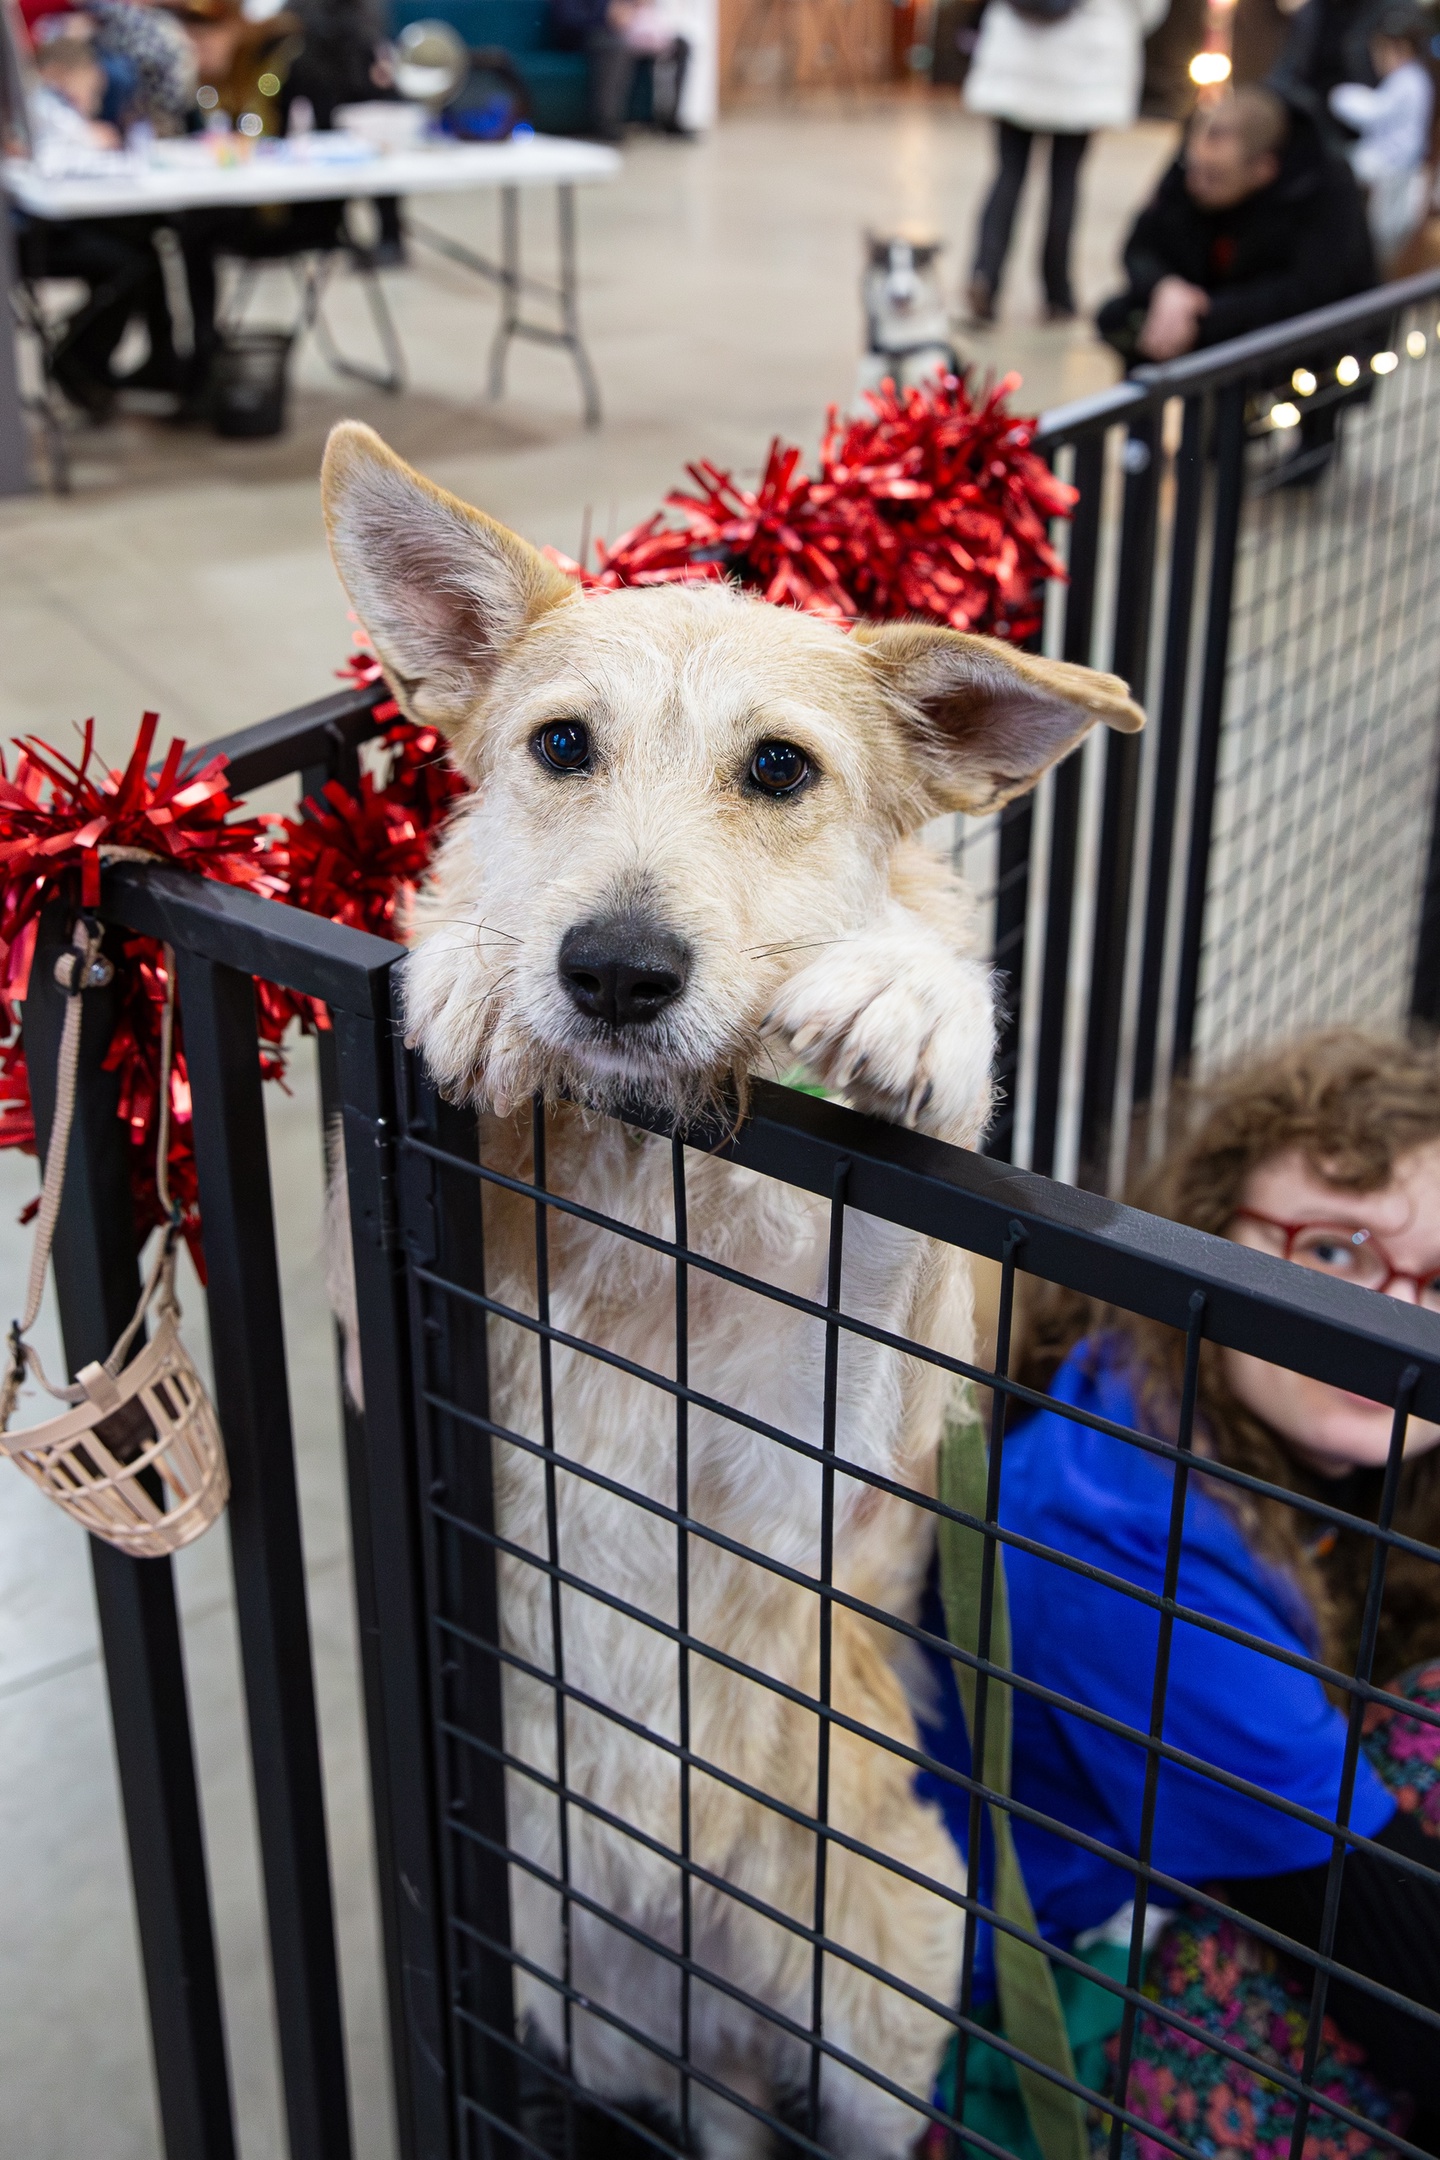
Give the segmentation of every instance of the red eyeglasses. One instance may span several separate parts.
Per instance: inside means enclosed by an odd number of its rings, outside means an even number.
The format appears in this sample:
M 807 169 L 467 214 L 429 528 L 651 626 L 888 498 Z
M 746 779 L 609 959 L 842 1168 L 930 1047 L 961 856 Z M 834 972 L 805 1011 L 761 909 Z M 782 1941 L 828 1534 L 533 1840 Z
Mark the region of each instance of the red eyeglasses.
M 1341 1224 L 1283 1222 L 1252 1209 L 1238 1208 L 1234 1217 L 1257 1222 L 1285 1236 L 1284 1258 L 1304 1267 L 1385 1294 L 1397 1281 L 1412 1284 L 1417 1304 L 1433 1311 L 1440 1311 L 1440 1262 L 1431 1271 L 1407 1271 L 1396 1266 L 1380 1240 L 1367 1228 Z

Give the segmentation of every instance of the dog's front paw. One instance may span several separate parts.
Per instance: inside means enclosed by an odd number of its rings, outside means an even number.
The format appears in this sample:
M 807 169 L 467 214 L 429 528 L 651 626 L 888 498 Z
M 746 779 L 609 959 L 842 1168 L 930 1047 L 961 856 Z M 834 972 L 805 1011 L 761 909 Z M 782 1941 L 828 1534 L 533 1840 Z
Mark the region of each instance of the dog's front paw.
M 900 925 L 839 941 L 781 988 L 766 1024 L 766 1033 L 780 1036 L 825 1087 L 859 1108 L 960 1144 L 973 1144 L 985 1126 L 991 1106 L 994 1004 L 988 968 L 956 951 L 922 921 L 908 916 Z

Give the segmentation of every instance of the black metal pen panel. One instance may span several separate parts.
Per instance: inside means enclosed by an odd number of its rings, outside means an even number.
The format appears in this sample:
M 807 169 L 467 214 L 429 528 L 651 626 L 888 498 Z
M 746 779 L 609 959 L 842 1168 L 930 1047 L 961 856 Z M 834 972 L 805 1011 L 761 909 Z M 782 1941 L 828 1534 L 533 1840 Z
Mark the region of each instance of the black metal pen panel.
M 663 1120 L 629 1129 L 631 1159 L 669 1160 L 672 1203 L 643 1226 L 578 1199 L 556 1170 L 553 1120 L 485 1127 L 441 1108 L 412 1069 L 406 1079 L 401 1210 L 420 1363 L 418 1488 L 427 1522 L 434 1717 L 459 2150 L 468 2155 L 703 2152 L 718 2097 L 790 2155 L 835 2151 L 836 2119 L 824 2099 L 837 2068 L 898 2098 L 890 2070 L 837 2039 L 829 2019 L 835 1975 L 864 1964 L 827 1889 L 826 1854 L 870 1859 L 902 1886 L 914 1873 L 833 1817 L 828 1761 L 837 1738 L 860 1737 L 967 1795 L 972 1852 L 990 1807 L 1107 1858 L 1135 1884 L 1123 1979 L 1021 1929 L 1061 1972 L 1088 1977 L 1115 1998 L 1117 2036 L 1104 2086 L 1073 2085 L 1113 2160 L 1140 2139 L 1187 2160 L 1198 2148 L 1147 2111 L 1133 2065 L 1167 2028 L 1288 2095 L 1297 2154 L 1309 2119 L 1366 2134 L 1365 2152 L 1417 2152 L 1399 2125 L 1361 2118 L 1321 2075 L 1320 2039 L 1331 1981 L 1398 2003 L 1440 2032 L 1440 2007 L 1413 2004 L 1348 1966 L 1335 1947 L 1345 1855 L 1378 1849 L 1349 1823 L 1361 1728 L 1372 1705 L 1440 1722 L 1373 1671 L 1387 1553 L 1440 1557 L 1392 1525 L 1407 1420 L 1440 1412 L 1440 1317 L 1322 1280 L 1277 1261 L 763 1083 L 744 1128 L 667 1138 Z M 1394 1404 L 1391 1447 L 1372 1543 L 1370 1588 L 1353 1665 L 1344 1669 L 1210 1617 L 1182 1589 L 1196 1501 L 1282 1500 L 1319 1526 L 1344 1520 L 1333 1507 L 1228 1467 L 1194 1445 L 1199 1362 L 1223 1347 L 1246 1350 Z M 1010 1377 L 1014 1288 L 1052 1282 L 1175 1330 L 1185 1349 L 1173 1431 L 1160 1436 L 1081 1409 L 1066 1414 L 1165 1465 L 1173 1484 L 1162 1579 L 1153 1590 L 1006 1527 L 1004 1436 L 1046 1401 Z M 1156 1856 L 1160 1781 L 1182 1767 L 1330 1839 L 1330 1895 L 1314 1945 L 1245 1922 L 1306 1981 L 1310 2040 L 1294 2065 L 1198 2029 L 1189 2013 L 1146 1993 L 1150 1904 L 1239 1920 L 1219 1893 L 1175 1878 Z M 1135 1725 L 997 1664 L 986 1625 L 974 1650 L 945 1643 L 836 1572 L 836 1497 L 859 1486 L 903 1502 L 928 1521 L 961 1520 L 985 1541 L 980 1612 L 1000 1555 L 1031 1552 L 1130 1599 L 1157 1627 L 1147 1718 Z M 999 1688 L 1074 1714 L 1078 1728 L 1130 1738 L 1148 1764 L 1133 1845 L 1111 1845 L 926 1753 L 926 1742 L 857 1724 L 832 1678 L 828 1633 L 834 1615 L 854 1616 L 975 1671 L 974 1762 L 985 1762 L 985 1711 Z M 1171 1645 L 1179 1623 L 1316 1675 L 1348 1709 L 1346 1768 L 1332 1819 L 1272 1793 L 1167 1737 Z M 967 1516 L 863 1462 L 845 1442 L 847 1394 L 865 1372 L 854 1346 L 876 1356 L 888 1345 L 993 1391 L 984 1515 Z M 993 1361 L 969 1365 L 864 1319 L 845 1288 L 844 1237 L 855 1210 L 1002 1262 L 1001 1327 Z M 811 1436 L 710 1392 L 696 1363 L 695 1287 L 720 1281 L 779 1313 L 808 1312 L 822 1342 Z M 686 1169 L 718 1159 L 828 1209 L 828 1247 L 809 1294 L 706 1251 L 692 1233 Z M 818 1739 L 810 1801 L 740 1779 L 675 1708 L 716 1671 L 813 1713 Z M 819 1654 L 808 1687 L 787 1683 L 751 1645 L 708 1635 L 689 1596 L 693 1570 L 725 1554 L 814 1598 Z M 715 1515 L 711 1450 L 720 1415 L 766 1450 L 814 1468 L 813 1564 L 737 1539 Z M 739 1865 L 729 1875 L 695 1833 L 688 1798 L 698 1781 L 814 1831 L 815 1875 L 798 1907 L 777 1906 Z M 673 1328 L 628 1351 L 583 1332 L 573 1267 L 580 1228 L 626 1272 L 647 1261 L 674 1284 Z M 617 1499 L 673 1540 L 674 1596 L 655 1583 L 639 1603 L 588 1570 L 564 1526 Z M 560 1405 L 589 1368 L 597 1388 L 638 1384 L 661 1404 L 668 1459 L 635 1485 Z M 936 1890 L 966 1916 L 967 1951 L 954 2000 L 923 1997 L 897 1972 L 878 1976 L 955 2033 L 961 2065 L 976 2042 L 1063 2086 L 1062 2072 L 999 2034 L 972 1994 L 976 1924 L 1016 1934 L 1015 1921 L 974 1887 Z M 713 1907 L 726 1899 L 803 1944 L 813 1977 L 788 2011 L 717 1962 Z M 673 1650 L 681 1689 L 642 1715 L 585 1668 L 588 1631 L 619 1620 Z M 656 1789 L 675 1792 L 668 1834 L 625 1813 L 568 1751 L 587 1721 L 650 1750 Z M 571 1927 L 611 1929 L 619 1956 L 645 1947 L 672 1972 L 674 2012 L 661 2029 L 572 1960 Z M 789 2088 L 719 2070 L 693 2005 L 722 1998 L 806 2061 Z M 674 1868 L 673 1912 L 662 1926 L 630 1899 L 622 1866 L 603 1892 L 581 1854 L 597 1824 L 644 1863 Z M 596 2081 L 581 2022 L 653 2060 L 663 2074 L 631 2089 Z M 916 2128 L 951 2126 L 957 2152 L 1003 2153 L 980 2129 L 957 2131 L 943 2094 L 909 2090 Z M 549 1701 L 552 1733 L 537 1752 L 533 1717 L 512 1725 L 517 1677 Z M 498 1208 L 510 1207 L 504 1276 L 491 1257 Z M 538 1478 L 528 1519 L 518 1500 L 526 1465 Z M 542 1858 L 533 1839 L 537 1807 L 551 1824 Z M 704 1930 L 690 1916 L 699 1894 L 713 1917 Z M 527 1360 L 540 1381 L 515 1391 Z
M 1023 947 L 1029 989 L 1011 1020 L 995 1146 L 1005 1157 L 1112 1191 L 1161 1132 L 1171 1075 L 1212 1073 L 1243 1054 L 1310 1026 L 1348 1022 L 1394 1028 L 1437 1014 L 1435 813 L 1440 757 L 1440 280 L 1433 274 L 1181 361 L 1143 369 L 1113 392 L 1046 416 L 1038 443 L 1079 495 L 1072 520 L 1055 528 L 1070 574 L 1052 593 L 1044 650 L 1118 671 L 1152 715 L 1146 737 L 1095 740 L 1045 781 L 1008 847 L 1009 916 L 1001 917 L 997 877 L 992 949 Z M 957 861 L 979 860 L 981 834 L 966 828 Z M 1016 932 L 1013 893 L 1028 897 L 1023 937 Z

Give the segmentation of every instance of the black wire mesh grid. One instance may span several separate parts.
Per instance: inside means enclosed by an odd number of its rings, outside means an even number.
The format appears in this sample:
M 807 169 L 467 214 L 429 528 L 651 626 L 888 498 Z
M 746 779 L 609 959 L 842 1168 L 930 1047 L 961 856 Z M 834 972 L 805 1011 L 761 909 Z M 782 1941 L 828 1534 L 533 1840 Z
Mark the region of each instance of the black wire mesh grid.
M 1375 1847 L 1348 1824 L 1366 1709 L 1397 1703 L 1433 1725 L 1440 1714 L 1402 1703 L 1371 1676 L 1389 1553 L 1440 1557 L 1392 1523 L 1408 1416 L 1440 1399 L 1440 1318 L 1072 1192 L 1051 1221 L 1003 1212 L 1059 1189 L 902 1134 L 894 1171 L 869 1156 L 859 1197 L 851 1141 L 879 1131 L 847 1112 L 772 1090 L 734 1175 L 785 1178 L 787 1151 L 829 1214 L 820 1278 L 804 1288 L 746 1273 L 690 1237 L 691 1147 L 717 1138 L 624 1128 L 626 1148 L 669 1151 L 667 1221 L 626 1221 L 550 1187 L 545 1116 L 533 1113 L 527 1172 L 515 1177 L 480 1156 L 474 1122 L 433 1103 L 413 1072 L 402 1178 L 417 1342 L 440 1790 L 460 2149 L 477 2154 L 879 2151 L 845 2127 L 862 2085 L 912 2110 L 914 2139 L 997 2156 L 1007 2149 L 976 2129 L 959 2132 L 935 2092 L 902 2084 L 826 2022 L 839 1980 L 859 1972 L 956 2037 L 963 2090 L 965 2048 L 978 2038 L 1017 2065 L 1059 2077 L 975 2014 L 977 1926 L 1039 1941 L 958 1882 L 928 1886 L 964 1919 L 964 1951 L 954 2000 L 936 2000 L 858 1950 L 836 1918 L 834 1872 L 848 1857 L 887 1871 L 899 1894 L 916 1871 L 837 1825 L 830 1808 L 833 1749 L 855 1739 L 964 1793 L 972 1853 L 991 1803 L 1121 1868 L 1133 1884 L 1125 1978 L 1098 1978 L 1121 2009 L 1104 2089 L 1078 2086 L 1095 2152 L 1188 2155 L 1202 2148 L 1138 2113 L 1130 2086 L 1141 2014 L 1263 2079 L 1291 2101 L 1289 2160 L 1300 2160 L 1312 2120 L 1351 2134 L 1350 2151 L 1423 2151 L 1315 2084 L 1328 1989 L 1337 1978 L 1440 2029 L 1440 2016 L 1343 1967 L 1334 1949 L 1346 1852 Z M 1195 1417 L 1199 1362 L 1216 1340 L 1389 1401 L 1394 1412 L 1354 1668 L 1347 1673 L 1186 1606 L 1176 1597 L 1193 1493 L 1285 1500 L 1319 1532 L 1355 1525 L 1341 1510 L 1212 1460 Z M 1173 1431 L 1161 1437 L 1078 1410 L 1069 1415 L 1170 1467 L 1172 1493 L 1162 1582 L 1139 1585 L 1000 1525 L 1006 1432 L 1047 1400 L 1011 1378 L 1019 1284 L 1076 1274 L 1063 1223 L 1091 1226 L 1081 1269 L 1095 1299 L 1180 1320 L 1184 1374 Z M 1149 1910 L 1178 1903 L 1225 1915 L 1223 1895 L 1165 1873 L 1153 1859 L 1157 1803 L 1166 1766 L 1268 1807 L 1330 1840 L 1324 1923 L 1314 1946 L 1247 1922 L 1303 1981 L 1308 2034 L 1299 2066 L 1231 2044 L 1143 1993 Z M 902 1665 L 918 1646 L 975 1671 L 975 1762 L 985 1762 L 986 1698 L 1001 1684 L 1144 1751 L 1143 1803 L 1122 1849 L 928 1756 L 917 1735 L 858 1725 L 836 1698 L 835 1615 L 879 1629 Z M 1332 1818 L 1166 1741 L 1167 1676 L 1177 1624 L 1246 1646 L 1323 1682 L 1347 1713 L 1344 1765 Z M 906 1171 L 943 1178 L 992 1179 L 987 1219 L 1003 1223 L 993 1347 L 968 1364 L 847 1311 L 847 1259 L 860 1221 L 916 1222 Z M 1155 1626 L 1148 1726 L 1132 1726 L 991 1660 L 989 1582 L 993 1555 L 1014 1549 L 1110 1587 Z M 873 1361 L 895 1355 L 989 1391 L 988 1489 L 983 1520 L 949 1508 L 846 1451 L 847 1400 Z M 835 1520 L 860 1491 L 981 1532 L 986 1556 L 979 1641 L 967 1653 L 836 1573 Z M 741 1292 L 755 1326 L 777 1310 L 809 1321 L 822 1391 L 802 1432 L 705 1392 L 695 1319 L 694 1286 Z M 809 1600 L 808 1687 L 745 1631 L 717 1640 L 698 1622 L 695 1583 L 718 1553 Z M 767 1790 L 702 1750 L 696 1704 L 713 1672 L 744 1684 L 748 1706 L 780 1701 L 810 1727 L 805 1759 Z M 756 1892 L 739 1851 L 720 1864 L 696 1848 L 700 1795 L 722 1792 L 810 1840 L 805 1892 L 778 1906 Z M 763 1480 L 767 1454 L 807 1466 L 809 1518 L 746 1545 L 712 1520 L 716 1453 L 730 1436 L 750 1447 L 748 1475 Z M 622 1348 L 572 1332 L 576 1257 L 617 1287 L 622 1308 L 668 1279 L 674 1302 L 665 1341 Z M 725 1912 L 767 1925 L 806 1963 L 806 1985 L 782 1999 L 750 1992 L 713 1959 Z M 642 1390 L 631 1475 L 590 1448 L 581 1405 L 594 1378 Z M 629 1674 L 596 1671 L 587 1633 L 615 1619 L 662 1644 L 669 1671 L 658 1698 L 636 1701 Z M 492 1239 L 498 1203 L 529 1214 L 529 1287 L 522 1296 L 487 1289 L 479 1217 Z M 601 1726 L 646 1753 L 634 1818 L 601 1797 L 589 1768 Z M 717 2005 L 750 2034 L 773 2080 L 716 2062 Z M 618 1566 L 593 1567 L 585 1515 L 602 1504 L 631 1525 Z M 638 1953 L 668 1969 L 672 1991 L 659 2021 L 625 1980 Z M 647 2067 L 632 2090 L 586 2082 L 622 2046 Z M 527 1359 L 538 1426 L 519 1430 L 503 1417 Z M 960 1212 L 940 1233 L 951 1244 L 989 1245 Z M 1072 1949 L 1046 1944 L 1055 1970 L 1098 1976 Z M 514 1827 L 548 1810 L 543 1853 Z M 729 2103 L 727 2141 L 713 2142 L 716 2100 Z
M 1177 1066 L 1204 1075 L 1300 1030 L 1320 1024 L 1403 1025 L 1410 1014 L 1440 755 L 1440 328 L 1434 297 L 1375 321 L 1358 321 L 1304 367 L 1276 360 L 1246 392 L 1245 426 L 1227 438 L 1205 381 L 1160 404 L 1140 434 L 1134 416 L 1050 415 L 1046 454 L 1081 493 L 1074 520 L 1052 530 L 1072 583 L 1050 588 L 1043 650 L 1125 674 L 1152 717 L 1137 745 L 1092 740 L 1004 819 L 1026 819 L 1024 837 L 1003 854 L 1000 818 L 955 818 L 934 834 L 977 895 L 1012 1018 L 1001 1061 L 1006 1100 L 990 1145 L 1046 1173 L 1118 1189 L 1126 1179 L 1131 1111 L 1163 1100 Z M 1334 427 L 1337 447 L 1307 486 L 1279 486 L 1282 461 Z M 1216 541 L 1233 465 L 1234 572 L 1215 578 Z M 1214 739 L 1205 711 L 1220 626 L 1225 625 Z
M 1406 1018 L 1434 795 L 1440 712 L 1440 384 L 1435 307 L 1407 311 L 1382 349 L 1348 356 L 1370 385 L 1368 397 L 1343 413 L 1340 456 L 1311 491 L 1267 489 L 1264 461 L 1242 516 L 1195 1041 L 1197 1069 L 1208 1071 L 1265 1042 L 1336 1020 L 1395 1026 Z

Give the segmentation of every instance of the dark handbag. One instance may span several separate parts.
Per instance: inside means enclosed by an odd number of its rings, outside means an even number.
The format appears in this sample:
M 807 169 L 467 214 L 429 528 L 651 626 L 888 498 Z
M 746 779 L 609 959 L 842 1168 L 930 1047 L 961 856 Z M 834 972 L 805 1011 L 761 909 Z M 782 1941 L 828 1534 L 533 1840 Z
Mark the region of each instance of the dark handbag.
M 517 124 L 529 118 L 529 96 L 524 80 L 510 54 L 501 47 L 471 49 L 469 73 L 443 114 L 445 131 L 464 141 L 500 141 L 509 139 Z

